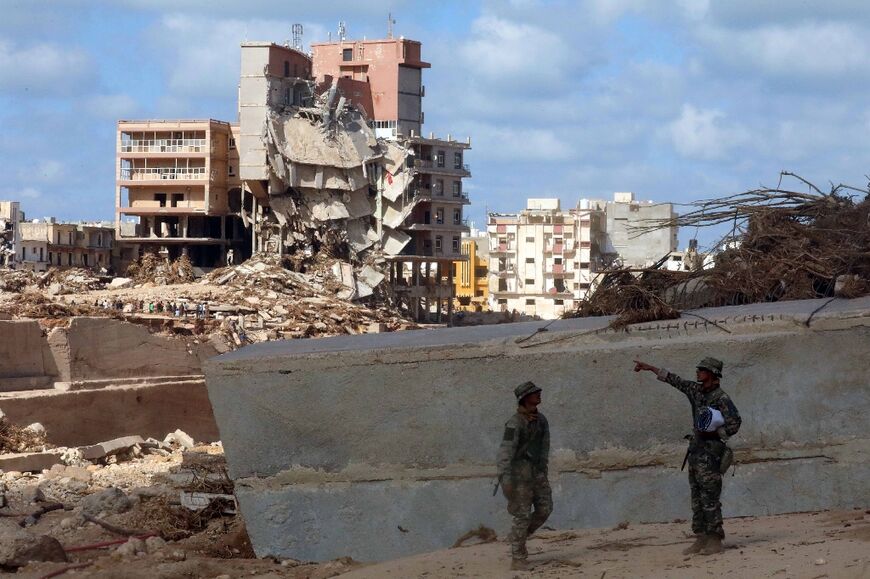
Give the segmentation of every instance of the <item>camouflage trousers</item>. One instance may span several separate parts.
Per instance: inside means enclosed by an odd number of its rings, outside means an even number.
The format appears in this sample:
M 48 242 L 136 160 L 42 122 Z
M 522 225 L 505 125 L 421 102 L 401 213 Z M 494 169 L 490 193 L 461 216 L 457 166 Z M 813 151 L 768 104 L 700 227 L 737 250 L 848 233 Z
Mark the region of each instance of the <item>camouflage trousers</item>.
M 525 472 L 516 473 L 511 482 L 513 492 L 504 494 L 508 500 L 507 510 L 513 518 L 513 524 L 508 538 L 511 546 L 512 558 L 525 560 L 527 556 L 526 539 L 542 526 L 552 512 L 552 493 L 546 473 L 534 472 L 529 469 L 518 469 Z
M 697 534 L 712 534 L 724 539 L 724 534 L 720 499 L 722 488 L 722 476 L 720 472 L 720 463 L 726 446 L 721 442 L 714 440 L 694 441 L 688 459 L 692 509 L 693 513 L 692 526 L 693 532 Z

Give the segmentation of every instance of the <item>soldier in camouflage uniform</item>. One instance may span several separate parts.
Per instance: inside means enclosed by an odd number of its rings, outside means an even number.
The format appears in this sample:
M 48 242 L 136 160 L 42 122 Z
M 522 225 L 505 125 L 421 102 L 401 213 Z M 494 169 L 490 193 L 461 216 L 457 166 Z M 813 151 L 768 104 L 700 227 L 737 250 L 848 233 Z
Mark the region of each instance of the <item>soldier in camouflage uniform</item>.
M 720 388 L 719 381 L 722 375 L 723 363 L 717 359 L 706 357 L 697 366 L 696 381 L 686 380 L 664 369 L 660 369 L 640 361 L 635 361 L 635 372 L 646 370 L 656 373 L 658 379 L 671 385 L 687 395 L 692 406 L 694 427 L 688 450 L 689 478 L 693 514 L 692 529 L 696 536 L 695 542 L 685 550 L 685 554 L 714 554 L 722 551 L 723 531 L 720 498 L 722 486 L 722 477 L 731 459 L 731 452 L 725 444 L 728 438 L 736 434 L 741 424 L 741 418 L 734 404 L 726 393 Z M 706 406 L 721 413 L 725 424 L 712 433 L 698 429 L 700 414 Z
M 497 458 L 498 480 L 508 501 L 508 512 L 513 516 L 513 524 L 509 537 L 512 559 L 512 570 L 528 569 L 526 539 L 544 524 L 552 511 L 552 494 L 548 479 L 548 461 L 550 442 L 550 434 L 547 419 L 536 409 L 541 401 L 541 389 L 531 382 L 525 382 L 513 390 L 518 402 L 517 412 L 507 421 Z

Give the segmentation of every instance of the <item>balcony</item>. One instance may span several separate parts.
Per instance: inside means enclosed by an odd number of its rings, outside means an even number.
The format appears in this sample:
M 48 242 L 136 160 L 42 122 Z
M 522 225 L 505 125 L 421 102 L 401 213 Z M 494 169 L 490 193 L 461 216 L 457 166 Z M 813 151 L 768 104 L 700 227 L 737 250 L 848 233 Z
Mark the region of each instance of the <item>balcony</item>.
M 506 243 L 501 243 L 494 247 L 490 249 L 490 255 L 507 254 L 511 254 L 515 253 L 516 249 L 512 244 Z
M 209 178 L 204 167 L 188 167 L 184 168 L 166 167 L 155 167 L 151 168 L 122 168 L 120 172 L 120 179 L 128 181 L 176 180 L 205 180 Z M 212 178 L 215 172 L 212 172 Z
M 463 164 L 458 167 L 446 163 L 442 166 L 439 166 L 435 161 L 420 159 L 415 159 L 415 168 L 424 173 L 435 173 L 455 175 L 466 177 L 471 175 L 470 170 L 470 166 L 467 164 Z
M 120 148 L 120 152 L 125 153 L 204 153 L 209 152 L 206 139 L 153 139 L 151 140 L 126 140 L 121 142 Z
M 573 271 L 566 271 L 564 264 L 554 264 L 544 271 L 544 274 L 559 278 L 566 278 L 573 277 L 574 273 Z

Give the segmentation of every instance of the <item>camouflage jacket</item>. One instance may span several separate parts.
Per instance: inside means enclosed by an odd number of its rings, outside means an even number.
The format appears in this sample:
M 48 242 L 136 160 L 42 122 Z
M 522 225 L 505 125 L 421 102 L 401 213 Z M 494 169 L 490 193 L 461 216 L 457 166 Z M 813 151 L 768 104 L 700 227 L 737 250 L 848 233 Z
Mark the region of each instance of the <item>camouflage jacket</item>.
M 671 385 L 685 394 L 692 404 L 693 417 L 693 425 L 697 423 L 699 413 L 702 408 L 708 406 L 720 411 L 724 420 L 724 430 L 728 437 L 735 435 L 740 427 L 742 420 L 736 407 L 728 395 L 719 387 L 707 392 L 702 391 L 700 382 L 684 379 L 662 368 L 657 375 L 658 379 Z
M 522 461 L 527 461 L 539 472 L 547 473 L 550 444 L 550 434 L 548 422 L 545 416 L 539 412 L 530 413 L 520 406 L 517 412 L 506 422 L 502 441 L 498 451 L 497 462 L 498 476 L 500 481 L 511 477 L 516 463 Z

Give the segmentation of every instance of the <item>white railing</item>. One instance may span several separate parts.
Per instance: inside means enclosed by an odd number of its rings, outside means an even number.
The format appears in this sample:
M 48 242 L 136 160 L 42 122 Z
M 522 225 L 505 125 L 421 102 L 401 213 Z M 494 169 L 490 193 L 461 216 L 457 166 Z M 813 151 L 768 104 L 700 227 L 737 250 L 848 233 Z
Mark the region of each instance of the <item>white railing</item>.
M 121 168 L 121 179 L 126 180 L 143 180 L 166 179 L 191 180 L 206 179 L 206 167 L 181 168 L 167 167 L 156 167 L 154 168 Z
M 146 152 L 153 153 L 167 152 L 169 153 L 202 152 L 206 151 L 206 139 L 155 139 L 151 140 L 126 140 L 121 142 L 121 152 L 132 153 Z

